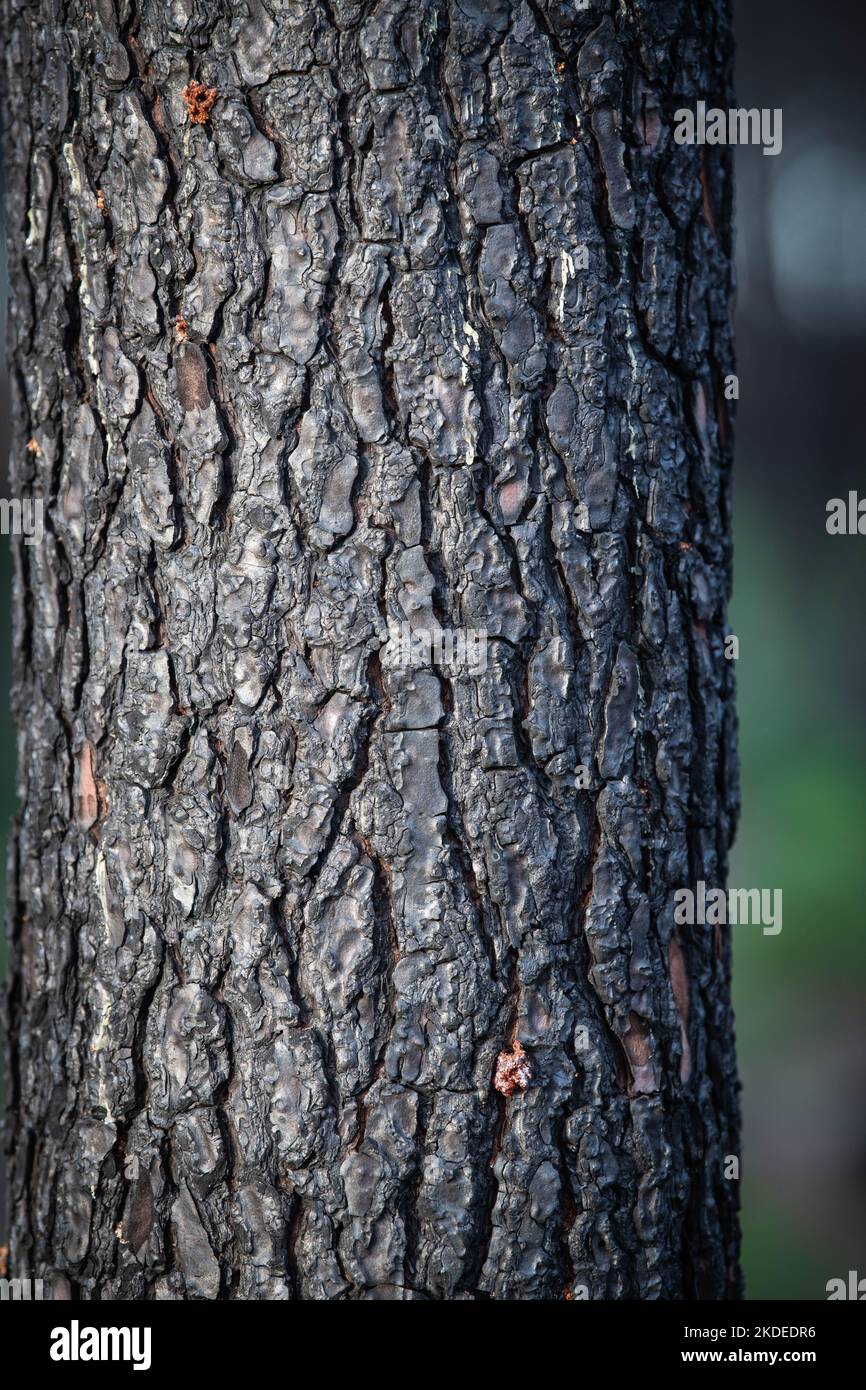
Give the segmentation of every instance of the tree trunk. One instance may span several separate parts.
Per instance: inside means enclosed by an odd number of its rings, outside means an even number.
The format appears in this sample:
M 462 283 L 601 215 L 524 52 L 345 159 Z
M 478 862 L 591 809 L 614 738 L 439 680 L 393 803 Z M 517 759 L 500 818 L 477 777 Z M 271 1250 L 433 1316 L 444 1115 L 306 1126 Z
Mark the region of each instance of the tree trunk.
M 729 575 L 730 428 L 721 382 L 732 369 L 730 152 L 675 144 L 674 111 L 702 99 L 731 104 L 728 0 L 380 0 L 171 0 L 4 0 L 16 493 L 44 500 L 45 541 L 16 547 L 16 683 L 21 807 L 12 857 L 9 1112 L 11 1274 L 45 1276 L 82 1299 L 725 1298 L 739 1295 L 737 1196 L 724 1159 L 739 1152 L 727 931 L 674 927 L 675 889 L 724 881 L 737 804 L 732 669 L 723 654 Z M 403 624 L 434 637 L 405 650 Z

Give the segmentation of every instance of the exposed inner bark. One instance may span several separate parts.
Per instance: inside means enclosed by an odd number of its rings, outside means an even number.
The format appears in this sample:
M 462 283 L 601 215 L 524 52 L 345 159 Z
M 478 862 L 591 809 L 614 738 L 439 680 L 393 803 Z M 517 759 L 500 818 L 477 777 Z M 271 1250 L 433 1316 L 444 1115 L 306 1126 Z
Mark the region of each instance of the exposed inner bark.
M 579 7 L 571 0 L 212 1 L 4 0 L 16 490 L 45 500 L 45 543 L 17 549 L 16 628 L 21 810 L 13 859 L 10 1089 L 11 1273 L 50 1275 L 84 1298 L 546 1298 L 583 1286 L 593 1298 L 735 1297 L 739 1290 L 736 1185 L 724 1179 L 724 1155 L 739 1152 L 727 934 L 673 927 L 673 891 L 698 880 L 723 884 L 736 807 L 732 670 L 722 655 L 728 590 L 730 427 L 720 382 L 731 370 L 731 160 L 672 141 L 673 111 L 702 98 L 729 105 L 731 45 L 727 0 L 629 0 Z M 384 623 L 487 632 L 487 667 L 389 665 L 379 636 Z M 520 1041 L 529 1083 L 494 1087 L 498 1057 Z

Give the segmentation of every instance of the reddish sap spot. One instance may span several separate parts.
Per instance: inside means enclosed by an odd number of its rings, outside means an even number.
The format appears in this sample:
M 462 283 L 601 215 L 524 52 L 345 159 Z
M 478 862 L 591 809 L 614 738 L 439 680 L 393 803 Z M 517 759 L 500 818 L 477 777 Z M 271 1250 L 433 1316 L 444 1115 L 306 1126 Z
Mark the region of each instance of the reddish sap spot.
M 692 1062 L 688 1034 L 689 1000 L 689 983 L 684 952 L 677 938 L 672 936 L 669 945 L 669 967 L 672 989 L 679 1017 L 680 1025 L 682 1056 L 680 1071 L 681 1082 L 687 1082 L 691 1073 Z
M 705 461 L 709 459 L 711 454 L 710 441 L 708 431 L 708 406 L 707 395 L 702 382 L 698 381 L 694 386 L 692 396 L 692 402 L 695 422 Z
M 525 1090 L 531 1080 L 532 1072 L 524 1050 L 519 1040 L 515 1040 L 511 1051 L 505 1050 L 498 1055 L 494 1080 L 494 1088 L 508 1098 L 518 1089 Z
M 78 772 L 77 801 L 77 822 L 81 830 L 88 830 L 98 818 L 98 803 L 94 764 L 95 760 L 95 749 L 89 741 L 85 741 L 81 751 Z
M 523 502 L 523 488 L 519 482 L 515 481 L 504 484 L 500 489 L 498 497 L 500 509 L 504 520 L 509 523 L 517 519 Z
M 629 1015 L 629 1027 L 623 1038 L 624 1045 L 632 1074 L 632 1089 L 635 1094 L 646 1094 L 658 1090 L 658 1084 L 651 1052 L 649 1031 L 646 1022 L 632 1011 Z
M 209 88 L 196 80 L 193 80 L 182 89 L 181 95 L 185 104 L 190 122 L 197 124 L 204 124 L 208 119 L 217 94 L 217 88 Z

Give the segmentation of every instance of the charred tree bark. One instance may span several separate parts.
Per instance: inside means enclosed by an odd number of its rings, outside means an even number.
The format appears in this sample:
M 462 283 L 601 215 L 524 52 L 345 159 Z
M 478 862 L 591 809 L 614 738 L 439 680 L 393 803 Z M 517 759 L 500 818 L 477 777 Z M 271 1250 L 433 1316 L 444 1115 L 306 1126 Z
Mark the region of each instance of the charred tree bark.
M 728 589 L 730 428 L 721 382 L 732 369 L 730 154 L 675 144 L 673 112 L 700 99 L 730 105 L 731 36 L 727 0 L 380 0 L 86 0 L 5 0 L 12 369 L 16 392 L 15 490 L 45 502 L 44 543 L 18 546 L 15 601 L 21 809 L 13 855 L 9 1145 L 12 1273 L 51 1276 L 82 1298 L 547 1298 L 737 1297 L 737 1186 L 723 1172 L 739 1141 L 726 932 L 674 928 L 673 892 L 698 880 L 723 884 L 736 807 L 732 674 L 723 652 Z M 487 663 L 384 660 L 382 628 L 486 631 Z M 531 1076 L 494 1086 L 498 1056 L 520 1041 Z

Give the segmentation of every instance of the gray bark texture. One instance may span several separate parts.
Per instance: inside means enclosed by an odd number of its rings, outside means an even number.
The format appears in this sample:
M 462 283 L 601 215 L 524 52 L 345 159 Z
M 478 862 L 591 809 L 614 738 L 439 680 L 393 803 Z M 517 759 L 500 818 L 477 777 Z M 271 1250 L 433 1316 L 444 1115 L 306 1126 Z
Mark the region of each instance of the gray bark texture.
M 738 1297 L 737 1193 L 723 1160 L 739 1152 L 727 931 L 673 926 L 675 889 L 724 882 L 737 805 L 732 667 L 723 654 L 730 575 L 730 438 L 722 378 L 733 370 L 730 152 L 675 144 L 673 112 L 700 99 L 730 105 L 732 46 L 728 0 L 67 0 L 4 0 L 15 494 L 45 500 L 45 541 L 16 547 L 15 623 L 20 812 L 12 855 L 8 1147 L 12 1274 L 41 1274 L 83 1299 L 661 1299 Z M 486 668 L 384 662 L 381 633 L 385 624 L 487 632 Z

